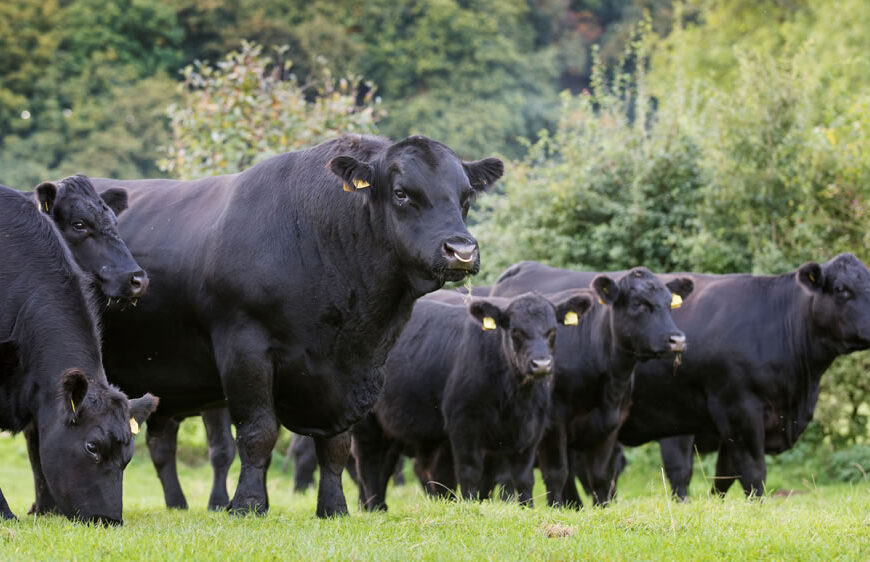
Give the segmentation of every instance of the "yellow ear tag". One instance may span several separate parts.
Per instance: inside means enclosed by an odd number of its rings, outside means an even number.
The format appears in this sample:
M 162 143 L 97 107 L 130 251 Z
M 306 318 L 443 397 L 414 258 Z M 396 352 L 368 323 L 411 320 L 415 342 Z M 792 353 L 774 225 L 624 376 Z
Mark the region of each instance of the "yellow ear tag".
M 131 433 L 134 435 L 138 434 L 140 429 L 138 423 L 135 419 L 131 417 L 130 420 L 130 425 Z
M 43 205 L 44 211 L 45 213 L 49 213 L 49 208 L 48 203 L 46 200 L 44 203 L 43 201 Z
M 815 279 L 813 275 L 812 274 L 808 274 L 808 277 L 811 282 L 811 283 L 815 283 Z
M 569 326 L 574 326 L 578 325 L 578 315 L 575 311 L 570 311 L 565 314 L 564 321 L 564 325 Z
M 482 329 L 485 331 L 492 330 L 496 330 L 496 325 L 495 320 L 491 317 L 483 317 L 482 325 Z
M 602 298 L 599 297 L 598 299 L 598 303 L 601 305 L 605 305 L 605 303 Z
M 672 294 L 672 300 L 670 306 L 671 309 L 676 309 L 681 307 L 683 301 L 680 295 L 676 294 Z
M 74 414 L 76 410 L 75 405 L 73 399 L 71 398 L 70 400 L 71 406 L 73 412 Z
M 370 183 L 364 180 L 360 179 L 353 179 L 353 184 L 357 189 L 361 189 L 366 188 L 370 186 Z
M 343 186 L 343 190 L 346 192 L 350 192 L 354 191 L 346 184 L 348 183 L 344 183 Z

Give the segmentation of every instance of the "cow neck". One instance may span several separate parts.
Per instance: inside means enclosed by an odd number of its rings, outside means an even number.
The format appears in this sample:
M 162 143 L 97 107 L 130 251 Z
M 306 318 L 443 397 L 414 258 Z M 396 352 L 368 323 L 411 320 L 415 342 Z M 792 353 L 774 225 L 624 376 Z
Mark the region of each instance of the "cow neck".
M 580 316 L 582 329 L 577 337 L 584 337 L 585 344 L 581 344 L 581 349 L 585 349 L 591 359 L 595 374 L 602 382 L 602 408 L 619 405 L 631 391 L 632 379 L 638 360 L 634 354 L 620 347 L 614 334 L 613 319 L 613 310 L 611 306 L 596 303 L 592 305 L 592 309 Z
M 331 305 L 348 312 L 355 322 L 341 326 L 345 341 L 361 353 L 374 355 L 378 365 L 382 363 L 412 311 L 415 296 L 393 249 L 392 244 L 379 230 L 380 225 L 366 203 L 372 193 L 346 193 L 339 188 L 326 190 L 300 206 L 296 219 L 300 232 L 315 231 L 316 236 L 306 236 L 304 242 L 315 247 L 317 260 L 306 267 L 312 278 L 327 281 L 337 290 L 318 293 L 318 301 L 321 308 Z M 330 212 L 318 212 L 317 206 L 326 206 Z
M 40 409 L 49 405 L 53 408 L 59 391 L 61 373 L 70 368 L 79 368 L 94 380 L 106 381 L 101 361 L 98 325 L 93 309 L 91 292 L 54 225 L 40 217 L 46 224 L 32 226 L 35 232 L 25 233 L 40 238 L 40 245 L 26 257 L 39 274 L 38 281 L 25 288 L 26 292 L 20 287 L 11 291 L 13 297 L 17 292 L 21 297 L 5 305 L 17 309 L 9 337 L 18 344 L 19 365 L 15 379 L 1 391 L 5 394 L 0 400 L 11 410 L 5 413 L 16 430 L 21 430 Z M 17 253 L 13 243 L 11 260 L 15 261 Z
M 821 377 L 834 360 L 840 353 L 834 346 L 825 343 L 827 334 L 818 334 L 812 320 L 812 309 L 815 296 L 802 289 L 795 280 L 794 272 L 780 277 L 775 282 L 785 284 L 785 290 L 771 292 L 782 297 L 774 302 L 775 309 L 786 311 L 780 315 L 782 332 L 785 336 L 783 343 L 786 347 L 782 356 L 787 358 L 787 364 L 793 366 L 792 372 L 785 374 L 791 378 L 786 388 L 791 389 L 790 395 L 784 398 L 789 402 L 785 412 L 777 412 L 784 417 L 797 416 L 785 424 L 788 440 L 793 444 L 803 431 L 810 420 L 816 403 Z

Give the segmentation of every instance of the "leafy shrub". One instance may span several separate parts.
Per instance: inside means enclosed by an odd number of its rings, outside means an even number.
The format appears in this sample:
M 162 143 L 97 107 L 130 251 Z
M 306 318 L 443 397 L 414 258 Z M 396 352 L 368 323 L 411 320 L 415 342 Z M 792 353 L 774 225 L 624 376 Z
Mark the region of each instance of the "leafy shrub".
M 366 93 L 360 97 L 357 86 L 364 83 L 358 77 L 334 79 L 326 67 L 319 68 L 319 76 L 309 78 L 309 84 L 300 85 L 291 72 L 292 62 L 282 60 L 286 49 L 277 50 L 278 62 L 274 64 L 262 52 L 262 47 L 244 41 L 241 50 L 230 53 L 214 67 L 200 62 L 183 69 L 185 98 L 182 104 L 171 106 L 169 110 L 173 139 L 167 150 L 169 156 L 160 162 L 161 168 L 182 179 L 240 171 L 259 161 L 282 152 L 311 146 L 344 133 L 374 133 L 379 112 L 373 84 L 364 84 Z

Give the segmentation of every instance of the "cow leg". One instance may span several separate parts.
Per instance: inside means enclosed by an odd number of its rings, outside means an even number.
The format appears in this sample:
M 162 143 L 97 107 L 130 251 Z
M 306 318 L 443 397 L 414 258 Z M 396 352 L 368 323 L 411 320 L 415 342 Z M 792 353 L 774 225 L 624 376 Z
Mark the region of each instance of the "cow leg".
M 220 408 L 202 412 L 202 419 L 205 427 L 209 450 L 209 457 L 213 472 L 213 482 L 208 503 L 208 510 L 224 510 L 229 504 L 229 498 L 226 484 L 228 472 L 235 456 L 235 445 L 231 429 L 231 421 L 228 408 Z
M 277 439 L 279 426 L 274 409 L 272 393 L 273 383 L 273 365 L 269 358 L 269 338 L 252 328 L 248 330 L 236 329 L 213 334 L 214 349 L 232 421 L 236 428 L 238 451 L 241 463 L 241 470 L 237 487 L 229 506 L 230 513 L 241 515 L 249 513 L 265 514 L 269 507 L 266 483 L 266 473 L 271 460 L 271 454 Z
M 671 486 L 672 494 L 680 501 L 686 501 L 688 492 L 688 487 L 692 477 L 693 467 L 693 457 L 694 435 L 687 435 L 663 439 L 659 441 L 662 460 L 664 469 Z
M 163 489 L 165 502 L 168 508 L 187 509 L 188 506 L 177 475 L 176 453 L 177 449 L 177 435 L 179 427 L 179 422 L 172 418 L 158 414 L 150 417 L 147 423 L 146 440 L 152 461 Z
M 382 428 L 373 414 L 369 413 L 352 428 L 352 451 L 356 460 L 360 491 L 360 507 L 367 511 L 387 511 L 386 497 L 387 480 L 383 479 L 383 464 L 385 455 L 391 444 L 389 439 L 385 436 Z
M 294 473 L 294 490 L 298 492 L 303 492 L 315 484 L 315 479 L 314 475 L 317 467 L 317 460 L 314 448 L 313 438 L 296 434 L 292 438 L 290 450 L 293 457 Z
M 547 494 L 547 504 L 552 507 L 560 506 L 564 503 L 563 492 L 569 475 L 568 468 L 566 436 L 562 428 L 549 430 L 544 436 L 538 447 L 538 459 Z
M 568 476 L 562 491 L 563 499 L 563 505 L 577 509 L 583 508 L 583 503 L 576 486 L 576 478 L 580 478 L 585 489 L 590 490 L 588 483 L 588 478 L 583 469 L 583 466 L 577 453 L 573 450 L 566 450 L 568 472 Z
M 481 488 L 484 470 L 484 452 L 473 437 L 456 435 L 451 440 L 451 445 L 457 478 L 463 499 L 480 499 Z
M 573 464 L 577 473 L 584 474 L 593 499 L 593 505 L 605 506 L 611 502 L 616 494 L 616 487 L 618 475 L 616 468 L 617 464 L 615 458 L 618 450 L 617 435 L 614 431 L 606 441 L 589 450 L 575 453 Z
M 451 449 L 448 443 L 443 443 L 434 449 L 418 451 L 415 457 L 414 470 L 424 489 L 428 495 L 443 498 L 454 498 L 457 485 L 456 474 Z
M 343 432 L 330 438 L 314 437 L 315 449 L 318 461 L 320 474 L 316 512 L 317 516 L 323 518 L 343 515 L 347 515 L 348 511 L 342 485 L 341 475 L 348 461 L 350 455 L 351 437 L 350 432 Z
M 712 494 L 724 496 L 734 481 L 738 478 L 738 474 L 732 461 L 729 444 L 725 441 L 723 441 L 718 451 L 716 469 L 713 486 L 711 490 Z
M 748 442 L 736 442 L 731 449 L 731 461 L 739 476 L 738 476 L 747 497 L 762 497 L 765 491 L 766 465 L 763 448 L 758 439 L 754 439 Z
M 39 441 L 37 432 L 34 425 L 30 424 L 24 431 L 30 461 L 34 480 L 35 494 L 35 500 L 28 512 L 29 515 L 39 515 L 53 513 L 59 513 L 56 503 L 49 489 L 42 470 L 39 452 Z
M 1 490 L 0 491 L 0 519 L 11 520 L 17 519 L 16 517 L 9 507 L 6 499 Z
M 503 459 L 489 455 L 485 455 L 484 460 L 483 471 L 481 477 L 479 488 L 479 495 L 481 500 L 490 499 L 495 486 L 497 476 L 500 471 Z
M 517 498 L 520 504 L 529 507 L 533 507 L 534 465 L 536 447 L 530 447 L 529 449 L 518 454 L 511 459 L 511 468 L 512 480 L 516 490 Z

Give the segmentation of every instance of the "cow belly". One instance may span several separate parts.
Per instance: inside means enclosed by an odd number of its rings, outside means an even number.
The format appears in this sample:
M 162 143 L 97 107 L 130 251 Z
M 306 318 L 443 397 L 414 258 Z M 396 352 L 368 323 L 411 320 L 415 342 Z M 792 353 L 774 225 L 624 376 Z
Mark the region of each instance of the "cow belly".
M 333 371 L 325 374 L 321 370 L 316 373 L 284 372 L 276 374 L 274 400 L 277 415 L 281 423 L 293 432 L 320 437 L 328 437 L 346 430 L 370 411 L 382 387 L 382 378 L 376 369 L 368 372 L 341 373 Z

